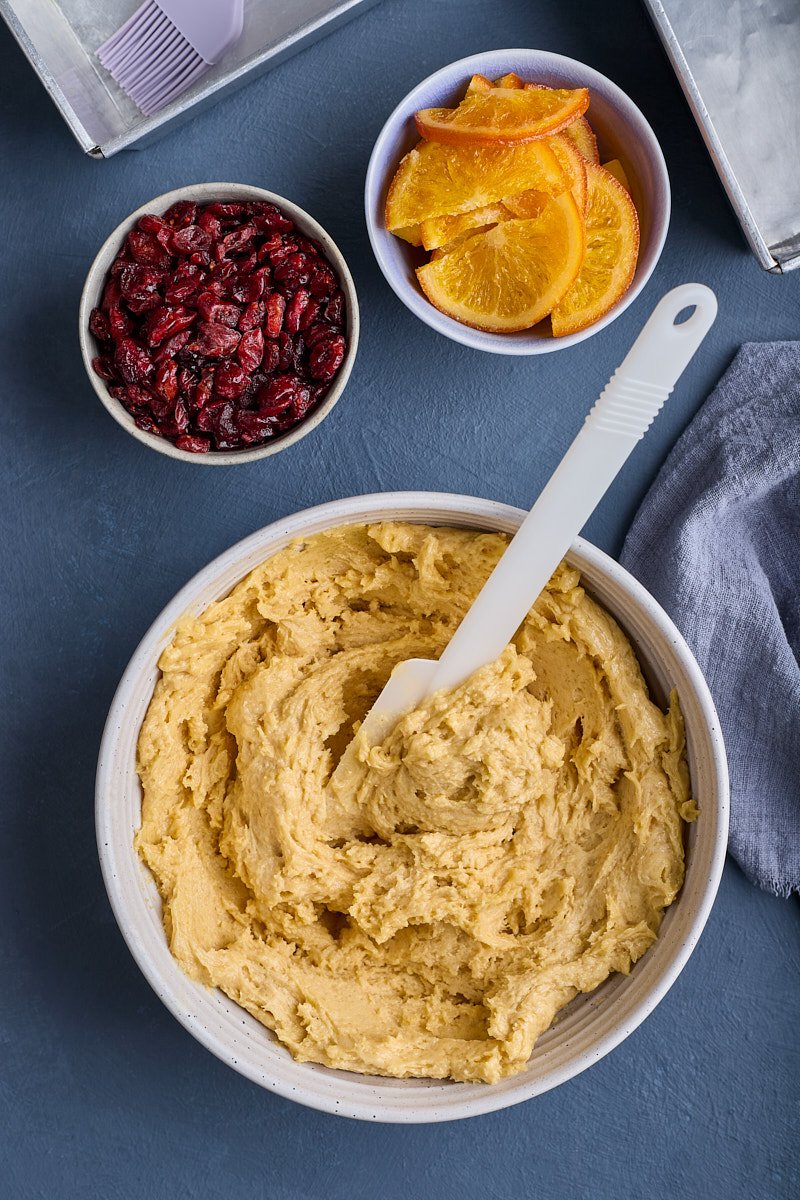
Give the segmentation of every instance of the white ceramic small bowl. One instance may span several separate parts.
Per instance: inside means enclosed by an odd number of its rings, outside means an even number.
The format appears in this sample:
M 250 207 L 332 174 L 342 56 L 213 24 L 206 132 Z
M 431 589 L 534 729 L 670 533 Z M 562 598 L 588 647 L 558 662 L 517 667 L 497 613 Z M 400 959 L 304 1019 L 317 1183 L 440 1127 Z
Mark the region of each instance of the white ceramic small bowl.
M 603 552 L 579 538 L 568 555 L 590 592 L 617 618 L 633 642 L 655 699 L 663 704 L 673 687 L 677 689 L 686 723 L 689 768 L 701 816 L 687 830 L 685 885 L 666 915 L 657 941 L 627 976 L 613 975 L 595 992 L 577 997 L 538 1040 L 525 1071 L 492 1085 L 366 1076 L 294 1061 L 273 1035 L 221 992 L 193 983 L 170 954 L 162 925 L 160 900 L 153 878 L 134 852 L 133 839 L 141 817 L 141 791 L 136 772 L 136 741 L 158 677 L 157 661 L 183 613 L 197 614 L 222 597 L 253 568 L 293 540 L 344 524 L 399 520 L 514 533 L 526 514 L 514 507 L 475 497 L 410 491 L 358 497 L 320 505 L 265 527 L 226 551 L 191 580 L 157 618 L 127 666 L 112 704 L 101 743 L 96 786 L 96 825 L 100 860 L 113 911 L 134 958 L 164 1004 L 203 1045 L 251 1080 L 287 1098 L 330 1113 L 368 1120 L 405 1123 L 444 1121 L 485 1113 L 531 1098 L 563 1082 L 593 1064 L 626 1038 L 661 1000 L 687 962 L 709 914 L 722 872 L 728 828 L 728 783 L 724 747 L 713 702 L 695 659 L 667 615 L 635 579 Z
M 646 284 L 661 254 L 669 225 L 670 189 L 666 164 L 655 134 L 637 106 L 615 83 L 586 64 L 554 53 L 530 49 L 508 49 L 475 54 L 444 67 L 423 81 L 401 101 L 387 120 L 375 144 L 368 167 L 365 190 L 366 221 L 371 245 L 384 276 L 403 303 L 426 324 L 453 340 L 476 349 L 511 355 L 541 354 L 566 349 L 601 331 L 628 307 Z M 587 116 L 598 137 L 601 161 L 619 158 L 626 169 L 640 221 L 640 252 L 634 279 L 628 291 L 606 315 L 581 332 L 555 338 L 537 328 L 507 335 L 475 330 L 438 311 L 423 294 L 414 271 L 429 255 L 387 232 L 383 215 L 388 188 L 400 160 L 420 140 L 413 121 L 415 111 L 426 107 L 455 105 L 462 98 L 471 75 L 482 74 L 493 80 L 513 70 L 524 79 L 558 87 L 589 87 L 592 96 Z
M 239 465 L 270 456 L 294 444 L 318 426 L 331 411 L 343 392 L 351 372 L 357 349 L 359 334 L 359 308 L 354 281 L 342 253 L 327 232 L 302 208 L 281 196 L 254 186 L 223 182 L 194 184 L 176 189 L 156 197 L 133 212 L 109 235 L 91 265 L 82 292 L 79 309 L 79 339 L 85 368 L 93 389 L 111 416 L 130 434 L 143 444 L 172 458 L 201 465 L 222 466 Z M 99 305 L 108 272 L 127 235 L 141 217 L 148 213 L 162 214 L 174 203 L 181 200 L 195 200 L 202 203 L 231 199 L 271 202 L 293 220 L 301 233 L 318 240 L 335 271 L 346 299 L 347 317 L 347 349 L 345 357 L 329 391 L 320 404 L 297 426 L 261 445 L 239 450 L 192 453 L 179 449 L 169 439 L 140 430 L 123 405 L 109 394 L 105 382 L 96 375 L 91 364 L 98 351 L 96 341 L 89 329 L 89 318 L 93 308 Z

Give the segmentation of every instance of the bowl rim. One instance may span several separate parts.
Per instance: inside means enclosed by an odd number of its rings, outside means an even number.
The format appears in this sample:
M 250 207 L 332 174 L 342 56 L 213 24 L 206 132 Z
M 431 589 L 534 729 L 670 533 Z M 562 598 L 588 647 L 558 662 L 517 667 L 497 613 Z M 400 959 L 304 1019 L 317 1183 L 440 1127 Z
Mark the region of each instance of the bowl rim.
M 207 182 L 181 186 L 154 197 L 133 211 L 119 223 L 105 239 L 91 262 L 82 289 L 78 309 L 79 340 L 84 367 L 93 389 L 107 411 L 123 429 L 141 443 L 170 458 L 203 466 L 224 466 L 241 465 L 276 454 L 301 440 L 322 422 L 338 401 L 348 381 L 354 362 L 359 341 L 360 319 L 357 291 L 352 275 L 342 252 L 325 228 L 303 208 L 285 197 L 254 185 L 228 182 Z M 274 440 L 249 449 L 195 454 L 179 449 L 168 439 L 140 430 L 120 402 L 109 396 L 105 382 L 96 375 L 91 365 L 95 340 L 89 330 L 89 317 L 99 298 L 111 264 L 125 237 L 141 216 L 154 211 L 161 213 L 178 200 L 196 199 L 201 203 L 224 198 L 262 200 L 276 205 L 295 222 L 301 232 L 320 241 L 337 274 L 341 288 L 345 294 L 348 326 L 346 354 L 328 393 L 310 416 Z
M 112 801 L 118 781 L 115 746 L 125 721 L 125 708 L 141 675 L 152 670 L 159 650 L 177 623 L 209 585 L 219 585 L 227 568 L 235 564 L 237 581 L 296 537 L 343 525 L 395 519 L 424 523 L 433 509 L 468 528 L 471 519 L 490 527 L 517 527 L 527 513 L 517 507 L 477 497 L 448 493 L 409 491 L 370 494 L 332 501 L 280 518 L 238 541 L 195 574 L 156 617 L 131 657 L 112 700 L 101 741 L 96 777 L 95 810 L 97 846 L 104 883 L 119 929 L 142 973 L 174 1017 L 205 1047 L 251 1081 L 286 1098 L 330 1114 L 391 1123 L 426 1123 L 459 1119 L 499 1110 L 543 1093 L 577 1075 L 615 1048 L 652 1012 L 682 972 L 708 919 L 720 882 L 726 853 L 729 808 L 727 758 L 712 696 L 692 652 L 668 615 L 640 583 L 604 551 L 579 537 L 568 554 L 602 573 L 608 581 L 619 585 L 635 608 L 646 615 L 671 647 L 697 699 L 711 756 L 715 832 L 710 852 L 708 873 L 701 885 L 696 907 L 674 952 L 637 1003 L 607 1033 L 536 1080 L 520 1078 L 501 1092 L 493 1085 L 466 1085 L 443 1081 L 426 1081 L 428 1094 L 442 1091 L 443 1105 L 402 1105 L 398 1084 L 406 1082 L 375 1076 L 358 1076 L 361 1091 L 351 1096 L 350 1073 L 319 1068 L 337 1081 L 337 1088 L 315 1087 L 309 1064 L 288 1059 L 284 1078 L 271 1077 L 246 1060 L 224 1038 L 206 1027 L 188 1002 L 177 993 L 188 984 L 204 993 L 214 990 L 188 980 L 164 943 L 163 970 L 135 927 L 134 910 L 148 907 L 140 895 L 131 903 L 120 882 L 122 860 L 116 857 L 113 832 L 118 807 Z M 467 1088 L 472 1093 L 446 1103 L 446 1089 Z M 131 841 L 120 852 L 144 871 Z M 434 523 L 444 524 L 447 518 L 435 517 Z M 218 594 L 228 594 L 233 582 Z M 255 551 L 257 559 L 245 566 Z
M 661 256 L 668 232 L 671 212 L 671 192 L 668 172 L 663 152 L 654 132 L 638 105 L 610 78 L 582 61 L 549 51 L 530 48 L 508 48 L 475 53 L 441 67 L 420 82 L 400 100 L 384 122 L 372 149 L 365 179 L 364 200 L 366 223 L 370 244 L 379 267 L 389 285 L 401 301 L 412 313 L 437 332 L 463 345 L 486 352 L 510 355 L 533 355 L 556 352 L 578 344 L 607 327 L 630 306 L 647 284 Z M 375 208 L 383 209 L 382 199 L 389 167 L 385 148 L 399 126 L 409 120 L 410 113 L 423 106 L 428 91 L 438 83 L 460 73 L 464 79 L 478 72 L 492 77 L 507 66 L 507 59 L 527 59 L 532 67 L 580 73 L 581 85 L 602 90 L 636 127 L 654 171 L 658 193 L 658 221 L 651 212 L 651 243 L 647 261 L 627 291 L 605 315 L 584 329 L 560 338 L 539 336 L 524 338 L 474 329 L 437 310 L 414 285 L 399 275 L 385 252 L 387 231 L 375 217 Z

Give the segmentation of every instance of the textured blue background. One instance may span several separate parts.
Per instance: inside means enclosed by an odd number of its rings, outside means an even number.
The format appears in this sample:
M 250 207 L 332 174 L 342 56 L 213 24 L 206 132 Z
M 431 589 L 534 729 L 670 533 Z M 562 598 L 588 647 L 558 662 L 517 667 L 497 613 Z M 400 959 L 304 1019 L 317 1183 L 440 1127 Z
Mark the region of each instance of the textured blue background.
M 476 493 L 528 506 L 659 294 L 680 281 L 699 278 L 718 290 L 721 314 L 703 352 L 588 527 L 588 536 L 613 553 L 668 448 L 743 340 L 798 337 L 800 277 L 770 278 L 749 256 L 660 46 L 636 0 L 594 7 L 572 0 L 385 0 L 378 7 L 151 147 L 100 164 L 84 159 L 11 38 L 0 29 L 0 350 L 3 723 L 0 888 L 0 1193 L 11 1198 L 252 1197 L 288 1200 L 616 1197 L 787 1198 L 800 1194 L 798 1134 L 800 1099 L 800 906 L 758 893 L 730 863 L 708 929 L 681 979 L 643 1027 L 600 1064 L 555 1092 L 505 1112 L 451 1125 L 409 1128 L 364 1125 L 307 1111 L 249 1084 L 202 1049 L 168 1014 L 139 974 L 117 930 L 102 887 L 93 832 L 93 774 L 103 720 L 122 669 L 152 618 L 191 574 L 238 538 L 279 516 L 327 499 L 375 489 L 428 488 Z M 570 352 L 529 360 L 492 357 L 451 344 L 420 324 L 394 299 L 372 260 L 362 220 L 362 184 L 370 147 L 389 109 L 420 78 L 462 54 L 503 46 L 537 46 L 583 59 L 615 79 L 644 109 L 664 147 L 673 182 L 674 218 L 666 249 L 650 286 L 613 327 Z M 84 377 L 74 328 L 80 286 L 98 243 L 130 210 L 168 188 L 204 179 L 261 183 L 300 202 L 330 230 L 352 265 L 362 304 L 363 340 L 351 383 L 332 417 L 296 448 L 249 467 L 217 471 L 178 465 L 139 446 L 106 416 Z

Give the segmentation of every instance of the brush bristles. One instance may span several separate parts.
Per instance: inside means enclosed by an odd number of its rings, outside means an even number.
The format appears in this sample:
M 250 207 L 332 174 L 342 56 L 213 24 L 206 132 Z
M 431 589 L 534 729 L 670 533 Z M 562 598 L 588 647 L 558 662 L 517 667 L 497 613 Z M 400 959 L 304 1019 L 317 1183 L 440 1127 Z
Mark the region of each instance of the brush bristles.
M 153 115 L 189 86 L 209 66 L 153 0 L 146 0 L 133 15 L 97 52 L 100 62 L 145 115 Z

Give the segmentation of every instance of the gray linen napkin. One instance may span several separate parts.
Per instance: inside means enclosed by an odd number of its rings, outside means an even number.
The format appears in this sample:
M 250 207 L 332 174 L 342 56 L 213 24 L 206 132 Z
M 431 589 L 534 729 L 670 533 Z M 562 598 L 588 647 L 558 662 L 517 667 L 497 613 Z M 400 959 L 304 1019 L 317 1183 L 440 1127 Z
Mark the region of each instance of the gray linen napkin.
M 664 606 L 694 651 L 714 697 L 727 747 L 731 780 L 731 819 L 729 848 L 750 880 L 781 897 L 800 888 L 800 343 L 743 344 L 725 375 L 675 446 L 646 497 L 627 536 L 620 560 Z

